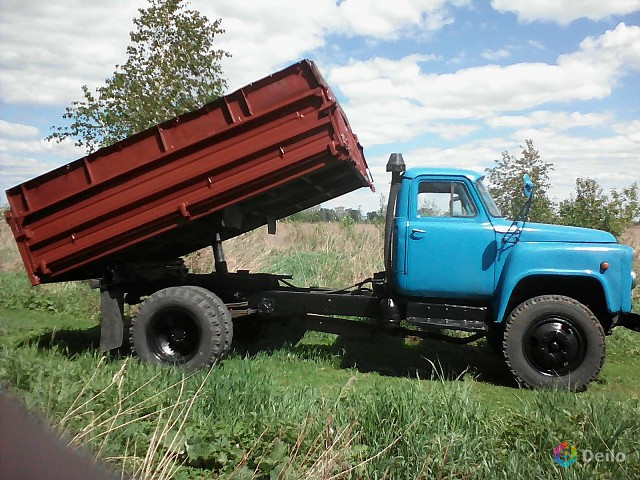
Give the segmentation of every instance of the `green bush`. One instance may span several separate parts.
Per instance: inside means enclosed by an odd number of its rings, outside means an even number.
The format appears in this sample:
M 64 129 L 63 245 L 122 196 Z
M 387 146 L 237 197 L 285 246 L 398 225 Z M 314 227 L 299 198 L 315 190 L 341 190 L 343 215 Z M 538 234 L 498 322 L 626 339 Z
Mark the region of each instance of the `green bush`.
M 47 285 L 31 286 L 24 272 L 8 271 L 0 271 L 0 290 L 2 294 L 0 298 L 0 306 L 12 309 L 24 309 L 36 311 L 43 311 L 53 313 L 61 313 L 78 316 L 83 315 L 91 315 L 97 313 L 99 309 L 99 296 L 96 290 L 91 290 L 87 282 L 73 282 Z
M 345 269 L 346 259 L 344 255 L 332 252 L 297 252 L 284 255 L 271 257 L 270 262 L 266 269 L 267 272 L 272 273 L 289 274 L 293 276 L 293 282 L 303 286 L 308 286 L 312 285 L 319 286 L 346 286 L 347 282 L 341 283 L 343 277 L 342 273 Z

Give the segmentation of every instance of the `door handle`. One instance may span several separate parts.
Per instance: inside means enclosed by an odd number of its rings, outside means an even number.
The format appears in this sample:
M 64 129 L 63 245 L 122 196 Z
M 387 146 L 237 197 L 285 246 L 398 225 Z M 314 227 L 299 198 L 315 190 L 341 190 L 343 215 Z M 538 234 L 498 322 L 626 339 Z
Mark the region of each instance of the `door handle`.
M 426 230 L 417 228 L 412 228 L 411 230 L 410 237 L 415 240 L 418 240 L 423 238 L 424 234 L 426 234 Z

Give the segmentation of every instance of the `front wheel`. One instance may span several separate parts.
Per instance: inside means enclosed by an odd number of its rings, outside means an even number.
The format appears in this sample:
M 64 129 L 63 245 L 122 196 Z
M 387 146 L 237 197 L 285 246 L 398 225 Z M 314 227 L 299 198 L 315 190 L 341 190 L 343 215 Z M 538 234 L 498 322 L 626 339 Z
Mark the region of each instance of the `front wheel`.
M 556 295 L 544 295 L 529 299 L 516 307 L 508 318 L 504 334 L 503 349 L 506 362 L 520 384 L 527 387 L 559 387 L 581 392 L 596 377 L 603 364 L 605 352 L 605 335 L 601 324 L 589 309 L 578 301 L 569 297 Z

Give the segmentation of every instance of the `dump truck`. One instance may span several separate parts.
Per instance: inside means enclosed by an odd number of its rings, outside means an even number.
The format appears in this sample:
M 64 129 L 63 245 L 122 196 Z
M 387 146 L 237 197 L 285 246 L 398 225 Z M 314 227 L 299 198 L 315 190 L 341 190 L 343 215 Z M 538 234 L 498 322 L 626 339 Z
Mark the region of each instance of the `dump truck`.
M 605 357 L 605 336 L 620 325 L 640 332 L 640 315 L 632 313 L 631 292 L 636 283 L 630 247 L 619 245 L 609 232 L 526 222 L 535 187 L 527 177 L 522 181 L 526 203 L 517 219 L 503 218 L 480 173 L 456 168 L 406 168 L 401 154 L 391 154 L 386 168 L 392 178 L 385 221 L 384 270 L 343 289 L 295 286 L 288 275 L 229 270 L 224 255 L 223 242 L 264 225 L 274 235 L 278 220 L 356 189 L 374 186 L 362 148 L 334 94 L 312 61 L 304 60 L 222 97 L 192 112 L 181 115 L 7 190 L 9 208 L 6 214 L 31 284 L 89 280 L 101 291 L 101 351 L 119 348 L 128 336 L 134 354 L 152 363 L 197 368 L 219 361 L 230 349 L 235 323 L 248 319 L 294 318 L 306 329 L 352 335 L 410 335 L 464 344 L 486 337 L 488 344 L 502 355 L 519 384 L 529 387 L 559 387 L 582 391 L 598 374 Z M 209 246 L 213 250 L 214 270 L 207 274 L 189 273 L 182 256 Z M 125 328 L 124 305 L 139 305 L 137 314 Z

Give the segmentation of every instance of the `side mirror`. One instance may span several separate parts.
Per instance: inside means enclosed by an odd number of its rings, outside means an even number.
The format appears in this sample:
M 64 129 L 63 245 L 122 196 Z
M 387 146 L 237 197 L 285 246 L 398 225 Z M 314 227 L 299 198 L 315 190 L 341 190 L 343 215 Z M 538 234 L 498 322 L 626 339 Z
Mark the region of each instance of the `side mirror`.
M 524 173 L 523 178 L 523 194 L 527 199 L 531 198 L 534 189 L 534 185 L 529 175 Z

